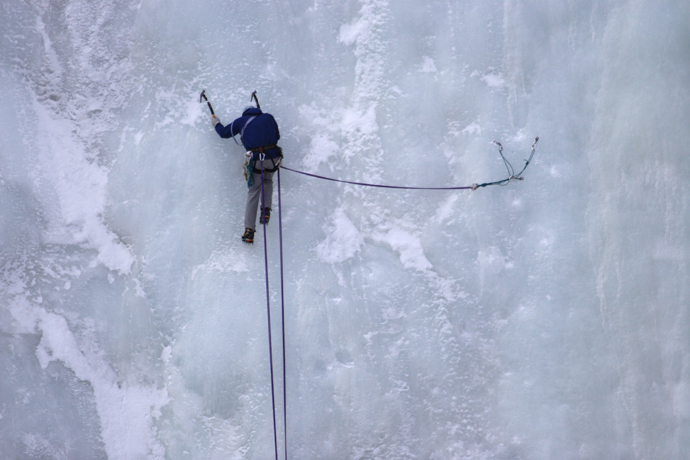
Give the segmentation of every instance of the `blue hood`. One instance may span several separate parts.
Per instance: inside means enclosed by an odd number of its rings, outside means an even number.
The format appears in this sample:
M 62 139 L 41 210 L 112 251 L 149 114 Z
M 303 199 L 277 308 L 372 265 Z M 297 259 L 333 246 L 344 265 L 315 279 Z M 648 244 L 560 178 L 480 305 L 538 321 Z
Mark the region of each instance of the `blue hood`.
M 259 108 L 253 107 L 248 107 L 243 111 L 242 116 L 251 116 L 258 115 L 262 114 L 262 112 Z

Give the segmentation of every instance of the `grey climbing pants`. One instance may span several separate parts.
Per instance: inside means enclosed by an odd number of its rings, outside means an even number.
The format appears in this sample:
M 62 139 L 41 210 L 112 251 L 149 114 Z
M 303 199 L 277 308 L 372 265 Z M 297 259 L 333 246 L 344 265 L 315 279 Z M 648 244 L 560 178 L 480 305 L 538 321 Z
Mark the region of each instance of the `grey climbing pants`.
M 261 201 L 262 182 L 261 177 L 262 170 L 255 168 L 260 167 L 258 160 L 255 164 L 254 175 L 254 184 L 249 188 L 247 198 L 245 212 L 245 227 L 255 230 L 256 224 L 257 209 Z M 272 182 L 273 172 L 264 172 L 263 185 L 265 196 L 265 201 L 264 206 L 268 208 L 272 207 L 273 184 Z

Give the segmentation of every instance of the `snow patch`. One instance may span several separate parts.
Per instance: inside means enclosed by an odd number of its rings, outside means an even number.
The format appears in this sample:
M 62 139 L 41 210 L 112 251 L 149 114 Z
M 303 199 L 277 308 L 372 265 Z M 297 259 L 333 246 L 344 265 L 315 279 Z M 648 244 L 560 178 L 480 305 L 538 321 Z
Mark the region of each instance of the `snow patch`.
M 332 220 L 332 227 L 325 240 L 318 244 L 316 251 L 319 259 L 327 263 L 340 263 L 354 256 L 360 249 L 364 241 L 364 238 L 357 228 L 347 216 L 342 208 L 338 208 L 334 213 Z
M 19 297 L 11 303 L 9 310 L 17 326 L 15 333 L 41 333 L 41 338 L 35 353 L 41 367 L 45 370 L 51 362 L 58 361 L 73 371 L 77 378 L 90 384 L 93 390 L 96 406 L 102 428 L 101 435 L 110 459 L 121 460 L 136 458 L 164 459 L 165 449 L 155 437 L 154 420 L 161 415 L 160 409 L 169 402 L 166 388 L 161 389 L 141 383 L 131 384 L 118 378 L 117 374 L 107 362 L 104 355 L 91 344 L 81 347 L 64 317 L 58 314 L 49 312 L 43 308 L 33 305 L 23 297 Z
M 376 115 L 375 111 L 376 105 L 372 103 L 367 106 L 365 110 L 359 110 L 354 108 L 344 109 L 342 118 L 341 127 L 344 134 L 351 133 L 373 134 L 379 131 L 378 125 L 376 121 Z
M 420 238 L 398 227 L 388 229 L 385 233 L 379 233 L 372 236 L 374 240 L 388 244 L 395 251 L 399 253 L 401 262 L 405 268 L 418 270 L 423 272 L 432 268 L 432 265 L 425 256 Z
M 420 68 L 420 72 L 425 73 L 437 73 L 437 69 L 434 61 L 431 57 L 425 56 L 422 59 L 422 63 Z
M 465 127 L 461 132 L 461 133 L 466 134 L 481 134 L 482 130 L 480 125 L 476 122 L 472 122 L 472 123 Z
M 501 272 L 505 267 L 505 258 L 498 247 L 488 247 L 479 251 L 477 257 L 477 262 L 482 274 L 495 275 Z
M 243 253 L 238 253 L 234 251 L 224 251 L 216 250 L 211 255 L 207 261 L 203 264 L 198 265 L 193 268 L 191 278 L 194 279 L 199 271 L 207 271 L 230 272 L 238 273 L 250 271 L 246 260 L 246 255 Z
M 454 205 L 458 199 L 458 195 L 454 194 L 445 199 L 443 203 L 439 206 L 436 212 L 434 219 L 437 222 L 442 222 L 451 217 L 454 209 Z
M 328 163 L 329 159 L 337 154 L 340 147 L 330 139 L 328 135 L 321 133 L 312 138 L 308 152 L 303 161 L 304 167 L 307 171 L 312 173 L 316 172 L 322 163 Z
M 354 44 L 360 36 L 364 34 L 370 25 L 368 20 L 364 17 L 360 17 L 349 24 L 344 24 L 340 27 L 339 34 L 339 41 L 348 46 Z
M 502 74 L 498 73 L 489 73 L 481 76 L 480 78 L 488 87 L 495 88 L 505 87 L 505 80 Z

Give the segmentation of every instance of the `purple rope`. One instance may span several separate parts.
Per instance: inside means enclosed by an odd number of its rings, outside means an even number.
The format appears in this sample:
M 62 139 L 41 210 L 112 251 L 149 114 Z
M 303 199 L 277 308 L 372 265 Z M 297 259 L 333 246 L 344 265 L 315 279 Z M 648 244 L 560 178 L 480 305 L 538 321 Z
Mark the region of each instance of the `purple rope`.
M 286 382 L 286 356 L 285 333 L 285 320 L 284 295 L 283 256 L 282 220 L 281 188 L 280 183 L 280 168 L 277 172 L 278 198 L 279 235 L 280 257 L 280 267 L 281 305 L 282 325 L 283 369 L 283 380 L 284 414 L 284 434 L 285 460 L 287 460 L 287 413 Z
M 270 308 L 269 285 L 269 280 L 267 254 L 266 219 L 262 219 L 263 223 L 264 244 L 265 264 L 266 290 L 268 326 L 269 352 L 272 399 L 274 438 L 275 458 L 278 460 L 277 427 L 276 418 L 275 395 L 274 380 L 273 363 L 272 342 L 271 321 Z M 261 159 L 261 189 L 262 217 L 263 215 L 265 206 L 264 179 L 263 159 Z
M 280 264 L 282 340 L 283 367 L 284 437 L 285 460 L 288 458 L 287 447 L 287 403 L 286 380 L 286 358 L 285 325 L 284 281 L 283 262 L 282 208 L 281 196 L 280 168 L 304 175 L 320 179 L 355 185 L 393 189 L 420 190 L 473 190 L 491 185 L 503 185 L 515 179 L 523 178 L 512 176 L 507 179 L 489 183 L 477 184 L 470 186 L 442 187 L 419 187 L 384 185 L 342 180 L 318 175 L 296 170 L 282 165 L 277 170 L 278 202 Z M 267 252 L 266 219 L 263 218 L 266 283 L 269 347 L 273 412 L 274 440 L 276 460 L 278 460 L 277 431 L 275 400 L 271 323 L 270 314 L 269 286 Z M 264 216 L 265 202 L 263 158 L 261 164 L 262 171 L 261 176 L 262 217 Z M 532 146 L 532 154 L 520 174 L 525 170 L 534 153 L 536 143 L 539 138 L 537 138 Z M 505 159 L 500 151 L 501 157 Z
M 375 184 L 341 180 L 318 175 L 296 170 L 282 165 L 281 168 L 300 174 L 316 178 L 332 181 L 356 185 L 374 187 L 380 188 L 399 189 L 422 190 L 457 190 L 472 189 L 476 187 L 472 186 L 452 187 L 421 187 L 399 186 Z

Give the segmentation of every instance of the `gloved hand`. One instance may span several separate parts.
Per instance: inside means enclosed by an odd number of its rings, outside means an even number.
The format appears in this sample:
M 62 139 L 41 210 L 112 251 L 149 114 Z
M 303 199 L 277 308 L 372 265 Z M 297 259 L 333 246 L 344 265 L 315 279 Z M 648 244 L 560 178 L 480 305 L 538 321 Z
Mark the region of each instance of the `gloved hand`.
M 212 126 L 215 128 L 216 125 L 220 123 L 220 120 L 214 114 L 212 117 Z

